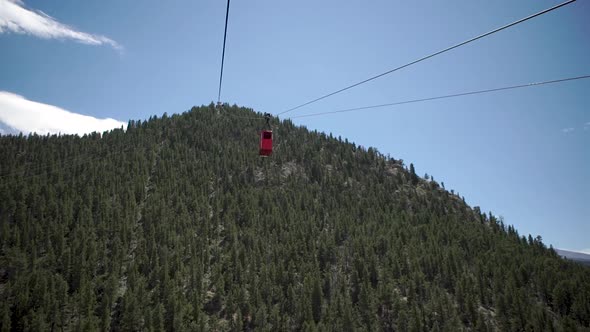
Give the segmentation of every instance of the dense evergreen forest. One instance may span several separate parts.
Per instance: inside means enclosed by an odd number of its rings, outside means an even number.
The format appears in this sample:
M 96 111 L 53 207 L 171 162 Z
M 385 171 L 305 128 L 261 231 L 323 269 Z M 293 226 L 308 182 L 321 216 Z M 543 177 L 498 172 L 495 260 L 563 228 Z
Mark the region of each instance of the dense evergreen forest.
M 432 177 L 415 175 L 413 165 L 333 136 L 294 126 L 291 121 L 274 119 L 275 153 L 269 158 L 258 157 L 258 131 L 265 125 L 258 113 L 234 106 L 218 112 L 212 104 L 180 114 L 130 122 L 127 129 L 83 136 L 0 136 L 0 331 L 196 331 L 201 330 L 418 331 L 590 331 L 590 269 L 562 259 L 538 237 L 523 236 L 490 213 L 469 207 L 458 194 L 447 190 Z

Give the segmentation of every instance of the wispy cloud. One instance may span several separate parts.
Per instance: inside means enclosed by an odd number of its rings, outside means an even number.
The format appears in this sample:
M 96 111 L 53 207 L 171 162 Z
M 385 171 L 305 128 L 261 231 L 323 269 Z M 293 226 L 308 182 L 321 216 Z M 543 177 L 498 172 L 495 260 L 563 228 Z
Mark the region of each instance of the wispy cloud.
M 589 130 L 590 128 L 590 122 L 586 122 L 583 127 L 584 130 Z
M 563 128 L 561 131 L 566 134 L 573 132 L 575 129 L 572 127 L 568 127 L 570 128 Z
M 94 132 L 101 132 L 106 131 L 126 125 L 126 123 L 109 118 L 105 119 L 100 119 L 71 112 L 52 105 L 45 104 L 29 100 L 19 95 L 4 91 L 0 91 L 0 122 L 4 123 L 8 126 L 26 134 L 33 132 L 40 134 L 82 134 Z
M 0 33 L 6 33 L 10 32 L 22 34 L 28 34 L 42 38 L 49 39 L 70 39 L 82 43 L 92 45 L 109 45 L 118 50 L 123 49 L 118 43 L 111 39 L 104 36 L 91 34 L 75 30 L 74 28 L 59 22 L 52 17 L 40 11 L 26 8 L 24 4 L 21 0 L 0 0 Z

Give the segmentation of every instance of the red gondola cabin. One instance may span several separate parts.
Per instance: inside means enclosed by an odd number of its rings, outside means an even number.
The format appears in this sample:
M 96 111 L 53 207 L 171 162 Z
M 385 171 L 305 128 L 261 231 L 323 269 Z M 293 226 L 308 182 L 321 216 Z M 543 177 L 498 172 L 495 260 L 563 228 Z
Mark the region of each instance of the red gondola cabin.
M 259 155 L 262 156 L 269 156 L 272 152 L 272 130 L 262 130 L 260 136 L 260 144 Z

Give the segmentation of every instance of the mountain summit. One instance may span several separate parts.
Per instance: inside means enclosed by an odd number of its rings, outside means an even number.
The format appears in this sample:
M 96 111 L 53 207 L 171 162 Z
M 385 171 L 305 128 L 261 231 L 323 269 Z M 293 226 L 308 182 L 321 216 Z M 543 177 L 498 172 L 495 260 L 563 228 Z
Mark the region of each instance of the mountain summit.
M 211 104 L 174 116 L 153 117 L 146 121 L 130 121 L 127 129 L 79 136 L 0 136 L 0 299 L 0 330 L 139 330 L 144 331 L 247 330 L 522 331 L 590 329 L 590 270 L 562 259 L 539 238 L 525 237 L 492 215 L 468 206 L 463 199 L 429 176 L 419 177 L 412 166 L 370 148 L 365 149 L 345 140 L 273 119 L 274 151 L 270 158 L 258 157 L 258 132 L 265 124 L 262 116 L 246 108 L 228 107 L 220 112 Z

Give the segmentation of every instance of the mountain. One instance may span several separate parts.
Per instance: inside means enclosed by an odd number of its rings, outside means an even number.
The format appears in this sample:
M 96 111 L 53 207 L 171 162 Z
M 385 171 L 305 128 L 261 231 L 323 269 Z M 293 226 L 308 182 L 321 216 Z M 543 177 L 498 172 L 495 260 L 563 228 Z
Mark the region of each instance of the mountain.
M 583 253 L 564 250 L 560 249 L 556 249 L 557 254 L 565 258 L 581 264 L 590 266 L 590 255 L 588 254 Z
M 440 185 L 435 179 L 416 176 L 413 166 L 369 148 L 365 149 L 341 138 L 295 126 L 291 121 L 272 119 L 275 149 L 271 158 L 258 157 L 258 132 L 265 124 L 260 113 L 235 106 L 219 111 L 212 104 L 174 115 L 129 122 L 128 129 L 78 136 L 0 136 L 0 299 L 0 330 L 107 330 L 120 331 L 268 330 L 501 331 L 588 330 L 590 325 L 590 269 L 562 259 L 539 238 L 525 237 L 490 213 L 469 207 L 461 197 Z

